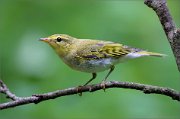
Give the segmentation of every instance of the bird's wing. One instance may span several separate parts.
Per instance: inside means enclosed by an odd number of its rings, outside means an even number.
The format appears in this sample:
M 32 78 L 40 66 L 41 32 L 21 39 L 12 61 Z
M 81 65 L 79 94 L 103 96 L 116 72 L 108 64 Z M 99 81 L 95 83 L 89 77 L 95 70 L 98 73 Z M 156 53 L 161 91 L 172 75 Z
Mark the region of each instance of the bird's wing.
M 79 51 L 77 53 L 77 57 L 84 59 L 88 59 L 91 60 L 95 59 L 110 58 L 108 57 L 115 58 L 119 58 L 131 52 L 130 51 L 130 50 L 121 44 L 110 42 L 95 42 L 91 43 L 83 44 L 86 45 L 79 49 Z

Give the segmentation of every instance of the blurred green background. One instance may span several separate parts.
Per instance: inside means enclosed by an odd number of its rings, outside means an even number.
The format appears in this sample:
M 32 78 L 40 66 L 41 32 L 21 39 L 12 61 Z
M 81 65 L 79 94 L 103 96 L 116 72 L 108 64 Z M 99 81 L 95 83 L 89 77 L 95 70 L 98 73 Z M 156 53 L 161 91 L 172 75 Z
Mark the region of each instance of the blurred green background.
M 180 76 L 169 44 L 157 16 L 153 10 L 144 5 L 143 0 L 91 0 L 77 1 L 69 0 L 34 1 L 32 0 L 0 0 L 0 61 L 1 69 L 0 74 L 3 81 L 7 84 L 11 91 L 19 96 L 29 96 L 33 94 L 43 93 L 60 89 L 82 85 L 91 77 L 91 74 L 84 73 L 72 70 L 62 62 L 52 49 L 47 44 L 38 41 L 39 38 L 48 36 L 57 33 L 67 34 L 79 38 L 100 39 L 113 41 L 140 48 L 162 53 L 169 55 L 164 58 L 160 58 L 148 57 L 136 59 L 117 65 L 115 70 L 110 76 L 108 80 L 113 80 L 135 82 L 172 88 L 180 91 Z M 180 106 L 179 102 L 175 101 L 168 97 L 160 95 L 146 95 L 138 91 L 126 89 L 107 89 L 106 92 L 100 91 L 92 93 L 83 93 L 82 97 L 75 95 L 63 97 L 43 102 L 36 105 L 31 104 L 0 111 L 0 119 L 21 118 L 31 119 L 46 118 L 56 119 L 61 118 L 66 119 L 95 118 L 145 118 L 176 118 L 180 117 Z M 180 0 L 168 0 L 168 5 L 176 25 L 180 26 Z M 100 83 L 108 71 L 99 73 L 97 79 L 92 83 Z M 0 103 L 7 101 L 4 95 L 0 94 Z

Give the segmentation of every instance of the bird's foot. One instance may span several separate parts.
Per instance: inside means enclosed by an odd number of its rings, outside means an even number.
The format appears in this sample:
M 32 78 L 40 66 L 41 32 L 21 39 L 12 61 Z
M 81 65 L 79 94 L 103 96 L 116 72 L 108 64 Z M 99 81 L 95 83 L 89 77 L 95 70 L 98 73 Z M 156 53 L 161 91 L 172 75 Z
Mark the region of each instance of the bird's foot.
M 89 92 L 93 91 L 92 90 L 92 87 L 90 85 L 89 87 Z
M 105 82 L 106 81 L 102 81 L 100 85 L 101 85 L 101 86 L 105 93 L 106 90 L 105 83 Z
M 82 87 L 81 85 L 77 87 L 77 92 L 79 96 L 82 96 L 82 92 L 80 92 L 80 91 L 83 86 Z

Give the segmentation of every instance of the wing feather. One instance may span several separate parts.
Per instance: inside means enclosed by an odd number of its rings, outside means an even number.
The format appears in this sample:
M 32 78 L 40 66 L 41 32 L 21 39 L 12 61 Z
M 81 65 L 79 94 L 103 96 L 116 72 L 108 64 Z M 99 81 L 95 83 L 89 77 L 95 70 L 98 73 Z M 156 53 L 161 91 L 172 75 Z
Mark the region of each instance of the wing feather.
M 131 52 L 130 51 L 130 50 L 126 48 L 121 44 L 110 42 L 103 42 L 101 43 L 96 43 L 88 44 L 84 47 L 79 50 L 77 55 L 79 58 L 92 60 L 106 58 L 110 58 L 108 57 L 115 58 L 119 58 Z

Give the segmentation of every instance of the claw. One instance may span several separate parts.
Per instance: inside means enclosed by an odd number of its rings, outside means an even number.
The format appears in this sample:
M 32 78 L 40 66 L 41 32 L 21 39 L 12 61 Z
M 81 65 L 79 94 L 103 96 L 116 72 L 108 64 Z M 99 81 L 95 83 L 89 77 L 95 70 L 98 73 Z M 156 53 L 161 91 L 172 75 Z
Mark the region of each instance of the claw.
M 82 86 L 78 86 L 77 88 L 77 92 L 79 96 L 82 96 L 82 92 L 79 92 L 79 91 Z
M 89 86 L 89 92 L 93 91 L 92 90 L 91 86 Z
M 101 84 L 101 86 L 105 93 L 106 88 L 105 87 L 105 82 L 110 74 L 111 74 L 115 67 L 114 66 L 113 64 L 110 69 L 110 70 L 106 76 L 103 80 Z
M 105 83 L 105 82 L 106 81 L 102 81 L 101 86 L 105 93 L 106 90 Z

